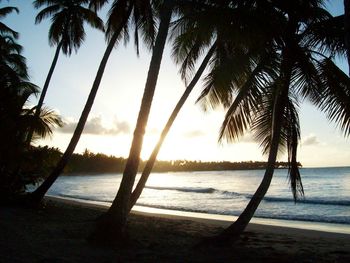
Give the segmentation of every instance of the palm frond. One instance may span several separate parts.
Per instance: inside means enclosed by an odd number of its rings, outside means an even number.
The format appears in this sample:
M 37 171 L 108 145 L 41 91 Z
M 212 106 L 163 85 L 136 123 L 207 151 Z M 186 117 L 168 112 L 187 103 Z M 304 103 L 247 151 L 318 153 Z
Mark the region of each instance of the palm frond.
M 296 61 L 295 66 L 293 69 L 291 81 L 291 85 L 294 92 L 298 94 L 302 98 L 308 98 L 314 101 L 319 101 L 320 92 L 319 92 L 324 83 L 322 81 L 319 75 L 318 67 L 316 61 L 312 56 L 312 51 L 304 47 L 294 47 L 294 57 Z
M 213 45 L 212 42 L 213 41 L 211 37 L 207 38 L 202 38 L 199 36 L 193 36 L 190 41 L 192 43 L 188 43 L 184 38 L 184 34 L 175 40 L 173 46 L 172 56 L 176 63 L 181 63 L 180 71 L 181 77 L 187 83 L 192 76 L 194 72 L 195 65 L 199 58 L 203 55 L 205 50 L 210 46 Z
M 45 5 L 46 6 L 50 6 L 59 4 L 59 3 L 63 1 L 57 0 L 35 0 L 33 3 L 34 8 L 37 9 L 38 9 Z
M 106 39 L 110 39 L 115 32 L 118 31 L 120 27 L 124 27 L 127 24 L 131 14 L 133 7 L 129 1 L 125 0 L 121 0 L 119 1 L 114 1 L 111 8 L 108 13 L 108 17 L 106 35 Z M 123 30 L 127 32 L 126 28 Z M 121 35 L 120 38 L 122 37 Z
M 0 37 L 6 37 L 4 36 L 9 35 L 16 39 L 18 39 L 18 32 L 15 31 L 6 25 L 4 23 L 0 22 L 0 32 L 2 36 Z M 0 8 L 0 19 L 2 19 L 6 17 L 9 14 L 13 12 L 16 12 L 18 15 L 19 11 L 18 8 L 9 6 L 10 7 L 6 7 Z
M 1 8 L 0 9 L 0 19 L 4 18 L 5 17 L 9 14 L 13 12 L 16 12 L 17 14 L 19 13 L 19 9 L 16 7 L 9 6 Z
M 143 41 L 148 49 L 152 49 L 154 44 L 155 38 L 157 32 L 156 25 L 156 21 L 152 7 L 150 1 L 136 1 L 135 6 L 135 10 L 139 10 L 138 11 L 139 14 L 137 19 L 134 19 L 135 28 L 135 32 L 136 30 L 141 32 L 142 37 Z
M 48 35 L 49 41 L 50 46 L 58 45 L 64 37 L 67 39 L 67 34 L 64 36 L 63 35 L 65 31 L 65 27 L 67 26 L 66 18 L 66 14 L 65 14 L 61 12 L 60 13 L 56 13 L 52 18 L 52 23 L 50 27 Z M 68 46 L 66 41 L 66 49 L 67 51 L 69 44 Z
M 104 23 L 102 19 L 94 12 L 90 10 L 80 6 L 77 6 L 77 13 L 81 16 L 83 21 L 87 23 L 92 27 L 98 29 L 102 31 L 104 31 Z
M 103 6 L 104 6 L 110 1 L 108 0 L 90 0 L 89 7 L 91 9 L 95 11 L 96 12 L 103 8 Z
M 322 21 L 316 22 L 308 26 L 303 34 L 303 38 L 302 43 L 305 47 L 313 48 L 317 50 L 321 53 L 331 54 L 331 56 L 338 55 L 344 56 L 346 52 L 344 34 L 345 34 L 344 27 L 344 15 L 334 17 L 330 17 L 327 19 Z
M 251 129 L 253 133 L 253 136 L 256 141 L 260 143 L 260 147 L 262 148 L 262 153 L 266 155 L 269 151 L 271 145 L 272 131 L 273 118 L 274 100 L 274 94 L 271 93 L 271 90 L 276 90 L 277 88 L 276 83 L 272 83 L 266 86 L 266 91 L 263 95 L 257 111 L 252 120 Z M 281 148 L 278 149 L 281 150 Z
M 304 191 L 300 173 L 297 160 L 297 153 L 298 143 L 300 139 L 300 126 L 297 109 L 296 109 L 293 101 L 290 98 L 287 105 L 287 118 L 285 128 L 285 132 L 287 141 L 288 163 L 289 167 L 288 172 L 290 184 L 293 195 L 295 202 L 304 195 Z
M 328 59 L 324 59 L 324 60 L 320 62 L 318 68 L 324 84 L 323 86 L 323 90 L 320 91 L 321 94 L 318 101 L 313 101 L 314 104 L 321 110 L 326 113 L 329 120 L 335 122 L 344 134 L 345 136 L 349 136 L 350 132 L 350 78 L 341 70 L 336 66 L 332 60 Z
M 62 8 L 63 7 L 58 4 L 54 5 L 52 5 L 47 7 L 39 12 L 36 17 L 35 20 L 35 24 L 38 24 L 42 22 L 43 20 L 48 18 L 54 15 L 62 9 Z
M 275 60 L 268 54 L 264 55 L 256 66 L 251 72 L 246 72 L 247 76 L 242 85 L 238 86 L 238 94 L 230 107 L 229 107 L 219 133 L 219 141 L 225 139 L 228 141 L 234 141 L 244 134 L 244 133 L 251 125 L 252 120 L 258 111 L 259 107 L 262 103 L 262 99 L 264 95 L 266 85 L 270 82 L 270 78 L 275 75 L 270 69 L 273 63 L 270 63 Z
M 41 138 L 44 138 L 48 136 L 52 135 L 53 129 L 53 128 L 58 127 L 62 127 L 63 123 L 62 120 L 59 115 L 52 110 L 51 110 L 47 108 L 42 108 L 40 112 L 39 118 L 35 118 L 33 109 L 25 109 L 23 110 L 22 119 L 22 125 L 26 127 L 32 127 L 35 135 Z

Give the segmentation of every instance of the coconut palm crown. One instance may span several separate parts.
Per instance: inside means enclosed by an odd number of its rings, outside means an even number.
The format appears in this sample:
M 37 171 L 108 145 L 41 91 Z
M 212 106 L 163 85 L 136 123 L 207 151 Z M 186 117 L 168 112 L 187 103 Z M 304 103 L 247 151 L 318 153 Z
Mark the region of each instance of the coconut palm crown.
M 103 21 L 98 17 L 96 13 L 88 8 L 89 0 L 37 0 L 33 2 L 34 7 L 38 9 L 44 6 L 47 6 L 38 13 L 34 22 L 37 24 L 41 22 L 45 19 L 51 17 L 51 24 L 48 37 L 50 45 L 57 45 L 61 43 L 63 53 L 69 55 L 71 54 L 73 50 L 77 51 L 85 39 L 86 34 L 84 27 L 84 22 L 88 23 L 91 27 L 103 30 Z
M 103 30 L 103 21 L 98 17 L 96 13 L 88 8 L 89 0 L 66 0 L 62 1 L 56 0 L 37 0 L 33 2 L 34 8 L 40 8 L 45 5 L 47 5 L 47 7 L 40 11 L 36 17 L 35 23 L 39 23 L 44 19 L 50 17 L 52 22 L 49 32 L 49 41 L 50 45 L 56 45 L 56 51 L 48 73 L 36 108 L 36 112 L 35 116 L 38 117 L 42 108 L 47 91 L 61 50 L 67 55 L 71 55 L 72 51 L 73 50 L 77 51 L 85 39 L 85 34 L 84 23 L 86 22 L 95 28 Z M 27 144 L 30 145 L 33 132 L 30 130 L 27 140 Z
M 261 4 L 266 12 L 270 12 L 270 18 L 275 20 L 273 29 L 270 35 L 271 39 L 262 48 L 259 56 L 254 57 L 249 53 L 240 53 L 241 58 L 239 67 L 231 68 L 231 87 L 220 93 L 213 83 L 217 75 L 209 76 L 208 83 L 200 98 L 203 103 L 212 107 L 222 104 L 226 106 L 230 102 L 219 136 L 219 140 L 236 141 L 248 131 L 252 132 L 255 138 L 261 145 L 264 153 L 269 153 L 273 132 L 272 125 L 276 118 L 274 111 L 276 100 L 285 88 L 283 102 L 284 106 L 280 109 L 283 114 L 279 120 L 281 124 L 281 135 L 279 139 L 279 152 L 287 151 L 291 165 L 290 174 L 294 199 L 303 192 L 298 169 L 296 165 L 296 150 L 300 136 L 300 131 L 298 113 L 300 103 L 306 99 L 322 111 L 326 113 L 329 119 L 336 122 L 345 134 L 349 134 L 350 130 L 349 99 L 350 94 L 349 78 L 333 63 L 332 58 L 336 55 L 345 56 L 345 47 L 342 35 L 343 33 L 342 19 L 332 17 L 326 10 L 322 8 L 321 1 L 297 1 L 293 2 L 271 1 L 271 5 L 266 1 L 257 1 L 256 8 Z M 239 55 L 236 47 L 231 54 Z M 242 79 L 242 72 L 246 77 Z
M 249 9 L 257 9 L 261 8 L 262 14 L 269 18 L 269 23 L 265 24 L 270 31 L 268 38 L 257 46 L 258 53 L 247 50 L 235 44 L 230 47 L 232 57 L 236 57 L 240 65 L 231 67 L 230 77 L 224 86 L 220 85 L 214 85 L 218 79 L 215 74 L 209 75 L 208 84 L 199 99 L 205 106 L 216 107 L 221 104 L 228 109 L 220 131 L 219 140 L 236 141 L 240 139 L 242 135 L 249 131 L 260 144 L 264 153 L 268 155 L 267 167 L 261 183 L 237 221 L 219 235 L 220 240 L 239 236 L 248 224 L 266 193 L 271 183 L 278 154 L 287 152 L 289 164 L 289 175 L 294 201 L 304 194 L 301 178 L 297 161 L 297 151 L 300 138 L 299 105 L 306 99 L 326 114 L 330 121 L 334 121 L 347 137 L 350 132 L 350 78 L 334 64 L 334 55 L 345 56 L 346 52 L 344 40 L 344 25 L 343 20 L 332 16 L 323 6 L 323 1 L 282 1 L 278 0 L 268 1 L 247 1 Z

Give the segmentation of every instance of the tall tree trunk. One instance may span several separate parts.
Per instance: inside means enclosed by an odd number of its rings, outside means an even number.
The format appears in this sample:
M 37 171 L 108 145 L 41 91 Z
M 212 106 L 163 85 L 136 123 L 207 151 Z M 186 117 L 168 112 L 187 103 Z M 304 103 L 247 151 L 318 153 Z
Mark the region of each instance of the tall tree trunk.
M 344 0 L 344 11 L 345 17 L 344 21 L 345 25 L 345 42 L 347 51 L 347 55 L 349 70 L 349 77 L 350 75 L 350 0 Z
M 160 24 L 153 51 L 146 82 L 143 96 L 135 129 L 132 144 L 130 150 L 129 155 L 118 192 L 111 206 L 107 212 L 98 222 L 95 231 L 90 238 L 95 241 L 100 242 L 104 242 L 108 244 L 121 244 L 125 235 L 125 230 L 126 222 L 129 212 L 129 201 L 140 161 L 140 155 L 143 143 L 143 139 L 154 94 L 158 76 L 163 53 L 167 37 L 172 12 L 171 1 L 165 0 L 161 11 Z
M 203 61 L 195 75 L 189 85 L 188 85 L 180 99 L 176 105 L 167 122 L 163 129 L 159 139 L 148 160 L 143 171 L 139 181 L 137 185 L 131 195 L 129 203 L 129 211 L 134 206 L 141 194 L 144 188 L 155 162 L 160 149 L 179 112 L 189 96 L 205 69 L 217 46 L 214 44 L 209 51 Z
M 60 42 L 57 46 L 53 61 L 50 68 L 47 76 L 37 105 L 36 108 L 34 116 L 34 118 L 39 118 L 39 117 L 41 110 L 50 82 L 52 76 L 56 65 L 58 60 L 59 55 L 61 50 L 62 44 L 62 42 Z M 27 136 L 26 143 L 27 146 L 29 146 L 32 139 L 33 134 L 34 130 L 33 127 L 31 127 Z
M 113 35 L 109 42 L 99 66 L 96 76 L 89 95 L 79 120 L 69 144 L 66 150 L 56 166 L 49 176 L 30 196 L 30 201 L 34 203 L 39 203 L 52 185 L 63 171 L 74 151 L 82 133 L 89 114 L 92 107 L 100 84 L 103 76 L 104 71 L 108 61 L 110 55 L 115 45 L 117 39 L 122 28 L 122 25 Z M 131 12 L 131 10 L 128 11 Z

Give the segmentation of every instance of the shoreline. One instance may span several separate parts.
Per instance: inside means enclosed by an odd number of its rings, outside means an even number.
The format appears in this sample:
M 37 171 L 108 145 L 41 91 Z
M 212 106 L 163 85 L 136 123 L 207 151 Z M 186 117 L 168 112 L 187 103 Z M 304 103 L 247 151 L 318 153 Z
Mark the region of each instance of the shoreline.
M 266 218 L 260 218 L 254 217 L 248 227 L 254 227 L 256 225 L 270 227 L 268 226 L 275 227 L 288 228 L 300 230 L 304 230 L 324 232 L 338 234 L 350 235 L 350 225 L 346 224 L 326 223 L 323 222 L 307 221 L 290 220 Z M 184 211 L 166 209 L 135 205 L 131 212 L 136 213 L 142 213 L 154 216 L 168 218 L 175 217 L 181 219 L 188 219 L 200 222 L 203 222 L 223 227 L 229 226 L 232 222 L 238 218 L 237 216 L 229 215 L 224 215 L 204 213 Z M 109 207 L 111 203 L 83 199 L 48 195 L 47 198 L 70 201 L 75 202 L 89 206 L 90 205 L 105 209 Z
M 70 263 L 82 262 L 86 263 L 105 262 L 170 262 L 240 262 L 305 263 L 316 262 L 320 263 L 333 262 L 341 263 L 350 262 L 350 235 L 255 224 L 250 224 L 248 228 L 235 243 L 229 243 L 224 246 L 213 246 L 195 249 L 194 246 L 204 238 L 220 233 L 228 222 L 171 215 L 133 211 L 128 219 L 128 228 L 129 238 L 124 247 L 106 247 L 89 244 L 86 240 L 93 230 L 97 219 L 107 208 L 100 205 L 53 197 L 45 197 L 46 206 L 42 209 L 36 210 L 18 207 L 0 207 L 0 227 L 2 231 L 0 237 L 0 263 L 47 262 L 53 263 L 58 262 Z
M 152 173 L 169 173 L 196 172 L 210 172 L 231 171 L 245 171 L 250 170 L 254 171 L 256 170 L 260 170 L 264 171 L 266 169 L 262 167 L 257 167 L 259 168 L 247 168 L 225 169 L 215 169 L 209 170 L 211 169 L 197 170 L 164 170 L 156 171 L 158 170 L 153 171 L 152 169 Z M 70 171 L 62 173 L 63 176 L 95 176 L 113 174 L 122 174 L 124 170 L 119 170 L 121 171 L 110 171 L 88 172 L 72 172 Z M 299 169 L 333 169 L 331 168 L 338 169 L 346 169 L 350 168 L 350 166 L 348 165 L 343 165 L 339 166 L 300 166 Z M 275 168 L 275 170 L 288 170 L 288 167 L 277 167 L 279 168 Z M 142 173 L 142 171 L 138 171 L 138 174 Z

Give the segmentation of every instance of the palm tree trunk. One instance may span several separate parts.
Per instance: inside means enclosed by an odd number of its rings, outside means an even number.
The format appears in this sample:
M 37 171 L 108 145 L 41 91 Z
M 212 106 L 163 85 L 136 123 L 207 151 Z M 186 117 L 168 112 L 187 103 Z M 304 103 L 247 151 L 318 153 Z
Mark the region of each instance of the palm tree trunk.
M 235 239 L 241 235 L 249 223 L 259 205 L 264 197 L 266 193 L 269 188 L 273 175 L 278 151 L 279 142 L 281 130 L 281 125 L 279 120 L 278 122 L 274 124 L 274 130 L 271 142 L 271 145 L 268 158 L 268 162 L 266 170 L 263 178 L 257 190 L 242 213 L 237 220 L 216 237 L 215 236 L 214 241 L 225 242 L 231 239 Z M 274 111 L 277 115 L 277 108 L 281 109 L 281 107 L 277 107 Z
M 292 65 L 285 53 L 284 56 L 284 61 L 282 61 L 281 70 L 281 78 L 283 81 L 281 88 L 276 96 L 273 111 L 272 125 L 271 126 L 272 130 L 271 141 L 268 159 L 267 167 L 263 178 L 258 188 L 242 213 L 234 223 L 232 224 L 216 237 L 209 241 L 221 242 L 222 243 L 239 237 L 243 232 L 254 215 L 255 212 L 269 188 L 273 175 L 279 147 L 284 109 L 285 109 L 288 96 L 288 91 L 289 89 Z
M 216 48 L 216 45 L 214 44 L 209 51 L 203 61 L 195 75 L 189 85 L 188 85 L 180 99 L 176 105 L 167 122 L 154 149 L 153 150 L 146 164 L 139 181 L 137 185 L 131 195 L 129 205 L 129 212 L 137 201 L 141 194 L 144 188 L 153 167 L 160 149 L 179 112 L 189 96 L 205 69 L 210 59 Z
M 225 241 L 229 239 L 234 239 L 241 235 L 249 223 L 260 203 L 264 197 L 270 185 L 273 176 L 275 165 L 278 149 L 278 143 L 280 134 L 280 130 L 276 130 L 275 136 L 272 139 L 272 143 L 269 154 L 267 167 L 262 181 L 247 206 L 243 212 L 235 222 L 227 228 L 219 235 L 218 240 Z
M 132 189 L 138 169 L 145 130 L 147 124 L 158 76 L 163 53 L 167 37 L 172 12 L 171 1 L 165 0 L 161 11 L 160 24 L 154 47 L 148 73 L 143 96 L 135 129 L 132 144 L 130 150 L 129 155 L 118 192 L 111 206 L 105 215 L 98 222 L 96 231 L 92 234 L 91 239 L 92 240 L 100 242 L 106 242 L 109 244 L 119 244 L 125 236 L 125 229 L 127 217 L 129 213 L 129 201 Z
M 46 79 L 37 105 L 36 108 L 34 116 L 36 118 L 38 118 L 40 114 L 41 110 L 50 82 L 52 76 L 56 65 L 58 60 L 59 55 L 61 50 L 62 44 L 62 42 L 60 42 L 57 46 L 53 61 L 50 68 Z M 34 132 L 33 128 L 30 128 L 26 141 L 26 144 L 28 147 L 32 139 L 33 133 Z
M 113 35 L 109 42 L 99 66 L 96 76 L 89 95 L 79 120 L 69 144 L 66 150 L 56 166 L 47 179 L 32 193 L 30 197 L 30 201 L 34 203 L 39 203 L 52 185 L 63 171 L 70 158 L 74 151 L 82 133 L 89 114 L 92 107 L 106 66 L 110 55 L 118 38 L 119 34 L 122 29 L 122 25 Z
M 349 77 L 350 75 L 350 0 L 344 0 L 344 11 L 345 17 L 344 21 L 345 25 L 345 42 L 347 51 L 347 55 L 349 70 Z

